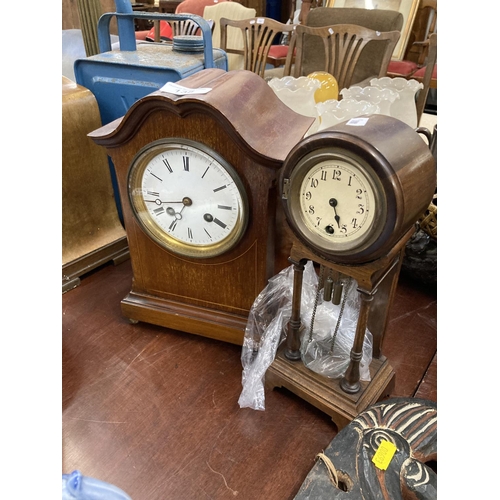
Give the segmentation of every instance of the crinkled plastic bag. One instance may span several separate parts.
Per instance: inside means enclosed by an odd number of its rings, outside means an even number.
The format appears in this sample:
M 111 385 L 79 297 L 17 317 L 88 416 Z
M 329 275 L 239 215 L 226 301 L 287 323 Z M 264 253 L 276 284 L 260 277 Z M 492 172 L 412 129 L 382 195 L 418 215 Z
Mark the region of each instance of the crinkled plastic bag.
M 274 360 L 278 348 L 286 338 L 286 326 L 291 316 L 294 269 L 290 266 L 269 280 L 268 284 L 255 300 L 250 311 L 245 333 L 241 358 L 243 367 L 242 380 L 243 389 L 238 401 L 241 408 L 247 407 L 257 410 L 265 410 L 264 376 L 267 370 Z M 354 279 L 346 291 L 346 303 L 335 341 L 335 350 L 331 353 L 331 341 L 341 306 L 336 306 L 329 302 L 323 302 L 321 290 L 315 314 L 314 335 L 309 342 L 310 325 L 317 293 L 318 279 L 312 261 L 308 261 L 304 268 L 301 301 L 302 336 L 301 354 L 304 364 L 310 369 L 329 378 L 337 378 L 343 375 L 350 361 L 350 353 L 354 339 L 359 308 L 359 302 Z M 367 329 L 360 368 L 360 379 L 370 381 L 369 367 L 372 357 L 372 336 Z
M 342 305 L 335 305 L 330 301 L 323 301 L 323 292 L 320 295 L 314 321 L 313 335 L 310 335 L 310 329 L 312 313 L 312 308 L 305 310 L 301 320 L 307 327 L 302 338 L 301 345 L 301 357 L 306 367 L 319 374 L 334 379 L 342 377 L 350 363 L 350 354 L 354 341 L 360 307 L 359 296 L 357 290 L 357 284 L 355 280 L 344 281 L 344 294 L 347 294 L 344 308 L 334 343 L 333 338 Z M 372 359 L 372 334 L 366 329 L 362 355 L 360 363 L 360 381 L 371 381 L 369 369 Z
M 266 370 L 273 362 L 279 345 L 287 338 L 284 329 L 291 315 L 291 309 L 293 289 L 293 279 L 294 275 L 293 266 L 289 266 L 269 280 L 268 284 L 255 300 L 250 311 L 244 338 L 241 358 L 243 367 L 242 382 L 243 389 L 238 402 L 241 408 L 247 407 L 257 410 L 265 410 L 264 378 Z M 317 276 L 312 262 L 308 261 L 304 269 L 301 302 L 301 309 L 305 309 L 314 300 L 317 284 Z

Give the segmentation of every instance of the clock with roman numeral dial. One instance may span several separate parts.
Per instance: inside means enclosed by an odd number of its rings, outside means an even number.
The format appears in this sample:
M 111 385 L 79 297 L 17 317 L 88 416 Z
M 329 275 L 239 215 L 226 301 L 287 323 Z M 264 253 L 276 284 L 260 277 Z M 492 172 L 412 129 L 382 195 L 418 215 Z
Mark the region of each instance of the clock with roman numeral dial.
M 132 322 L 146 322 L 168 328 L 242 345 L 251 307 L 270 278 L 288 265 L 290 242 L 289 233 L 285 231 L 277 187 L 279 172 L 288 153 L 303 137 L 315 119 L 297 114 L 283 104 L 264 80 L 254 73 L 245 70 L 228 72 L 217 68 L 206 68 L 180 81 L 179 85 L 194 92 L 179 95 L 160 89 L 138 100 L 123 117 L 89 134 L 96 143 L 106 148 L 114 166 L 130 254 L 132 277 L 130 290 L 121 301 L 121 313 Z
M 142 149 L 132 163 L 128 178 L 128 189 L 131 205 L 135 216 L 145 231 L 160 245 L 180 255 L 197 258 L 208 258 L 223 254 L 236 245 L 243 235 L 248 223 L 248 201 L 242 181 L 232 166 L 213 150 L 198 142 L 177 138 L 171 138 L 154 142 Z

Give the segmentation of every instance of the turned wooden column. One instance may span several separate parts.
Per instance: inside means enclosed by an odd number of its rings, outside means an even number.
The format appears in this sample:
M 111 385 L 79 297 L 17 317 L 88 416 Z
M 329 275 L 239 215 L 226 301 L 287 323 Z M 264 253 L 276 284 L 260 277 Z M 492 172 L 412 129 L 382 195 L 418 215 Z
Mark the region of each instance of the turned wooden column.
M 362 290 L 358 290 L 361 302 L 360 308 L 353 346 L 350 353 L 350 363 L 340 382 L 340 386 L 342 390 L 348 393 L 357 393 L 360 389 L 360 372 L 359 367 L 362 357 L 363 351 L 363 347 L 370 309 L 373 298 L 372 294 Z
M 301 295 L 303 279 L 303 274 L 307 260 L 294 261 L 290 258 L 290 262 L 293 264 L 294 274 L 291 317 L 287 326 L 287 333 L 285 355 L 289 360 L 301 360 L 300 346 L 301 310 Z

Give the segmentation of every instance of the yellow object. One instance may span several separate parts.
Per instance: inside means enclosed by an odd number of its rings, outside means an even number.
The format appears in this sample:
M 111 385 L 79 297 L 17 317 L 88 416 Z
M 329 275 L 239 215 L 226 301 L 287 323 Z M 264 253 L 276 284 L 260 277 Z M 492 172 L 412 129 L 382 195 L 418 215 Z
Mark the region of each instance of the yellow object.
M 372 459 L 372 461 L 379 469 L 383 470 L 387 469 L 394 455 L 397 450 L 396 446 L 392 443 L 388 441 L 382 440 L 377 450 Z
M 321 84 L 320 88 L 316 91 L 314 96 L 316 103 L 323 102 L 330 100 L 338 100 L 339 91 L 338 84 L 336 80 L 332 75 L 327 72 L 321 71 L 317 71 L 306 75 L 310 78 L 317 79 Z

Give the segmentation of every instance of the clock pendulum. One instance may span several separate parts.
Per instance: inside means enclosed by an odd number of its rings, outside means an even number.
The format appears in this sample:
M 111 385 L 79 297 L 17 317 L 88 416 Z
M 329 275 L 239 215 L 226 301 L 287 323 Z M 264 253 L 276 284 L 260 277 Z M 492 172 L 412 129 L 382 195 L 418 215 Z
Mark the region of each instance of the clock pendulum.
M 285 387 L 328 414 L 340 429 L 361 411 L 389 393 L 394 382 L 395 374 L 381 350 L 391 304 L 393 300 L 406 243 L 413 233 L 415 223 L 428 205 L 436 187 L 436 174 L 434 158 L 419 134 L 399 120 L 381 115 L 345 122 L 308 137 L 299 142 L 285 160 L 280 176 L 280 187 L 285 218 L 293 236 L 289 261 L 293 264 L 294 273 L 291 317 L 287 325 L 286 340 L 265 375 L 267 388 Z M 345 283 L 344 301 L 348 287 L 346 280 L 355 280 L 360 304 L 348 368 L 340 379 L 329 379 L 310 370 L 301 363 L 301 296 L 303 267 L 310 260 L 320 265 L 321 273 L 326 273 L 323 293 L 339 305 L 341 298 L 341 282 Z M 360 363 L 367 327 L 373 336 L 373 357 L 370 367 L 370 382 L 360 381 Z M 335 328 L 340 326 L 340 317 Z
M 331 301 L 334 305 L 340 305 L 338 316 L 332 336 L 331 343 L 330 353 L 333 354 L 335 347 L 335 343 L 342 321 L 349 290 L 352 282 L 352 278 L 348 277 L 346 282 L 345 291 L 344 290 L 344 284 L 339 278 L 334 284 L 334 282 L 331 276 L 331 269 L 328 269 L 328 276 L 324 279 L 325 266 L 320 266 L 320 273 L 314 305 L 309 329 L 308 340 L 310 344 L 313 340 L 315 318 L 321 291 L 323 288 L 323 301 L 327 302 Z
M 333 272 L 321 264 L 312 310 L 310 322 L 308 326 L 308 334 L 303 339 L 301 345 L 301 356 L 305 365 L 318 373 L 322 373 L 327 376 L 332 377 L 337 371 L 336 367 L 326 365 L 312 368 L 312 364 L 316 361 L 334 357 L 337 337 L 344 319 L 344 313 L 348 297 L 351 292 L 351 286 L 354 280 L 350 277 L 342 278 L 338 275 L 335 281 L 332 277 Z M 322 305 L 330 302 L 334 305 L 339 306 L 337 318 L 329 340 L 323 335 L 315 334 L 315 328 L 316 314 L 320 303 L 321 291 L 323 291 L 322 298 Z M 342 356 L 337 356 L 340 361 Z M 325 349 L 330 343 L 328 350 Z

